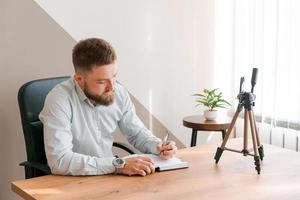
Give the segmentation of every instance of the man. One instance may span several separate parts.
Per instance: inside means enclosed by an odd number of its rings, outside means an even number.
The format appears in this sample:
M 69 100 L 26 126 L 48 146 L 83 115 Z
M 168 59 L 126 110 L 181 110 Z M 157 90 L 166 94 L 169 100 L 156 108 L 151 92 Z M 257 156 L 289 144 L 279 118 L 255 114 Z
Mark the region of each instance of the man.
M 101 39 L 93 38 L 80 41 L 74 48 L 72 56 L 75 73 L 73 77 L 66 81 L 58 85 L 50 91 L 46 98 L 44 107 L 39 116 L 44 125 L 44 135 L 45 149 L 48 163 L 53 174 L 70 175 L 98 175 L 111 173 L 144 176 L 155 172 L 153 160 L 149 157 L 137 156 L 130 156 L 122 158 L 117 158 L 112 155 L 112 145 L 113 141 L 112 134 L 118 126 L 123 134 L 132 145 L 144 153 L 158 154 L 162 159 L 169 159 L 174 155 L 177 149 L 175 142 L 171 141 L 163 142 L 152 134 L 143 124 L 136 114 L 135 109 L 125 88 L 116 82 L 116 78 L 118 69 L 116 55 L 114 50 L 109 43 Z

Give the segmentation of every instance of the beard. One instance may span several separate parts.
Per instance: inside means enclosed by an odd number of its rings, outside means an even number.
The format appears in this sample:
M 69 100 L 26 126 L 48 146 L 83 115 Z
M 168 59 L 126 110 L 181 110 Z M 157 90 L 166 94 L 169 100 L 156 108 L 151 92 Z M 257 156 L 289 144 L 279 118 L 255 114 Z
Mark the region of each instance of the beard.
M 97 104 L 107 106 L 111 105 L 114 102 L 115 92 L 114 90 L 107 92 L 106 92 L 101 95 L 96 95 L 92 94 L 87 86 L 88 85 L 84 85 L 84 87 L 83 91 L 88 98 Z

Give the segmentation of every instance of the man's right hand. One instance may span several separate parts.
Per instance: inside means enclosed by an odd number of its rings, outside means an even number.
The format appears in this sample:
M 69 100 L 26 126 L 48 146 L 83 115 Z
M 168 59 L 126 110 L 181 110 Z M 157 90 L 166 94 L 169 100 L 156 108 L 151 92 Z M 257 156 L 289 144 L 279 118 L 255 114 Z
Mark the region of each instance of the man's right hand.
M 136 156 L 132 157 L 128 156 L 129 157 L 124 157 L 125 163 L 124 167 L 121 171 L 121 174 L 125 174 L 130 176 L 133 175 L 138 175 L 145 176 L 155 172 L 154 162 L 151 158 L 142 156 Z

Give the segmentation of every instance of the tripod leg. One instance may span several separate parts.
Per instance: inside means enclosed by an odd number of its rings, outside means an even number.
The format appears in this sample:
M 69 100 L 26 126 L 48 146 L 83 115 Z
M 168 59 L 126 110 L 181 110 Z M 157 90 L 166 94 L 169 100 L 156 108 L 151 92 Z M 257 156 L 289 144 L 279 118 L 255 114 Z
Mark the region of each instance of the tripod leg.
M 264 156 L 264 152 L 263 145 L 260 145 L 258 149 L 259 155 L 261 160 L 263 160 Z
M 239 105 L 235 113 L 228 130 L 223 141 L 221 145 L 221 147 L 218 147 L 216 153 L 214 157 L 215 161 L 216 165 L 217 164 L 223 152 L 228 139 L 230 135 L 235 124 L 239 114 L 243 108 Z
M 218 147 L 214 157 L 216 165 L 217 163 L 218 165 L 218 162 L 224 150 L 225 149 L 223 149 L 219 147 Z
M 263 145 L 261 144 L 258 149 L 259 150 L 259 154 L 262 161 L 263 160 L 264 154 L 264 152 Z
M 254 156 L 255 164 L 256 167 L 254 168 L 256 169 L 258 174 L 260 174 L 261 169 L 260 164 L 260 160 L 259 156 Z
M 253 111 L 252 110 L 253 115 L 253 119 L 255 128 L 256 138 L 257 138 L 258 152 L 261 160 L 263 160 L 264 154 L 263 146 L 260 142 L 259 135 L 258 136 L 258 131 L 257 127 L 256 122 Z
M 248 119 L 249 121 L 248 115 L 248 111 L 246 110 L 244 110 L 244 136 L 243 141 L 244 139 L 244 144 L 242 152 L 244 156 L 247 156 L 249 154 L 248 147 Z
M 257 143 L 259 147 L 260 145 L 260 141 L 258 133 L 258 129 L 256 124 L 255 115 L 254 117 L 254 113 L 252 110 L 253 119 L 255 130 L 256 137 L 257 139 Z
M 223 141 L 221 145 L 221 147 L 223 150 L 226 144 L 233 129 L 239 114 L 241 111 L 242 110 L 240 106 L 239 105 L 235 113 L 230 125 Z
M 254 161 L 256 167 L 254 168 L 256 169 L 258 174 L 260 174 L 261 169 L 260 166 L 260 158 L 258 152 L 257 140 L 255 130 L 254 118 L 252 110 L 249 110 L 248 112 L 249 116 L 251 131 L 252 138 L 253 144 L 254 155 L 254 159 L 255 163 Z

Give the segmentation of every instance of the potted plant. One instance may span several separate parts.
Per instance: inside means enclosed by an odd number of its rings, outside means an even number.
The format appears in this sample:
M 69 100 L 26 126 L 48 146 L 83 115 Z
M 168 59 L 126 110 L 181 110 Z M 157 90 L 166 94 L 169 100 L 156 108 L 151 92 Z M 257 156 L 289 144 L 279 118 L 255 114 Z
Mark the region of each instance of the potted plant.
M 218 92 L 219 88 L 216 88 L 211 90 L 205 89 L 204 88 L 203 93 L 197 93 L 192 95 L 197 97 L 196 98 L 197 105 L 195 106 L 202 105 L 208 108 L 208 109 L 204 111 L 204 117 L 208 120 L 215 120 L 217 117 L 217 112 L 216 108 L 227 108 L 227 106 L 231 106 L 231 104 L 222 97 L 222 92 Z

